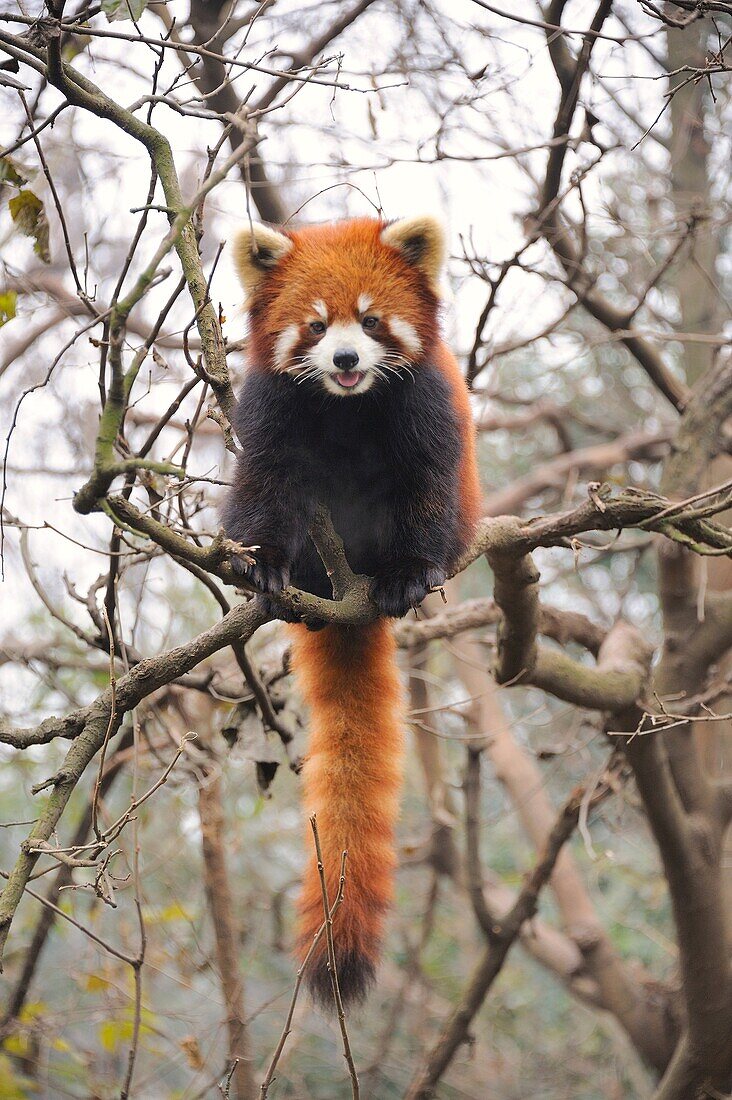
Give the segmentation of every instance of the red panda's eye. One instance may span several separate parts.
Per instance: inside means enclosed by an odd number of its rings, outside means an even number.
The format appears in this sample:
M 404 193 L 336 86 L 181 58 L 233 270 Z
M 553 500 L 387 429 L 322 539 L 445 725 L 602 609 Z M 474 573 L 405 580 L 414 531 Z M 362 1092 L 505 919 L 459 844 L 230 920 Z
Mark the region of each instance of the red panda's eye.
M 309 328 L 312 333 L 318 335 L 323 334 L 326 330 L 326 326 L 324 322 L 320 321 L 314 321 L 309 324 Z
M 378 318 L 372 315 L 368 315 L 362 319 L 362 326 L 364 329 L 371 330 L 375 329 L 378 324 Z

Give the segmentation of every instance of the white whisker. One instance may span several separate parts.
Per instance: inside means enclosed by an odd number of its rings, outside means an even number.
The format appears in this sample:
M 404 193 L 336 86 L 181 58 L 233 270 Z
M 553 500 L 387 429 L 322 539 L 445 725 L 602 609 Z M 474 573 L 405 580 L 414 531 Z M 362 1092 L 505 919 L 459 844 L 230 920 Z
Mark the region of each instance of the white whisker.
M 412 381 L 416 380 L 412 369 L 413 363 L 407 356 L 392 350 L 388 350 L 383 356 L 380 361 L 380 366 L 384 369 L 400 377 L 402 376 L 402 372 L 408 374 Z

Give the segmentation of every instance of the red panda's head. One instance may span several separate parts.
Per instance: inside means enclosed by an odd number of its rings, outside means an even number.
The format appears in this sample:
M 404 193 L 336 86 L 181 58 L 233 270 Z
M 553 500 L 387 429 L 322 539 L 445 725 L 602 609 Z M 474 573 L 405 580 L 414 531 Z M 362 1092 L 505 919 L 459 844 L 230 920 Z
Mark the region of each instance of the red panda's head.
M 363 393 L 380 380 L 385 383 L 396 374 L 412 371 L 428 354 L 438 335 L 438 282 L 446 248 L 441 227 L 431 218 L 419 217 L 389 224 L 373 219 L 360 219 L 283 232 L 259 225 L 241 231 L 234 241 L 234 260 L 247 297 L 251 323 L 251 364 L 289 374 L 297 381 L 309 379 L 332 394 L 343 396 Z

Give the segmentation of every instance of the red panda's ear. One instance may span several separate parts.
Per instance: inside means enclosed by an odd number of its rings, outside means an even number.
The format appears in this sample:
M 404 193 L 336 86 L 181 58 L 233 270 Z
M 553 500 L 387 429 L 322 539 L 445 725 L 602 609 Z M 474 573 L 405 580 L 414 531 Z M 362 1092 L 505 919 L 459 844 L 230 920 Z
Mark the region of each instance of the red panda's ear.
M 234 264 L 241 282 L 248 296 L 252 293 L 265 274 L 274 268 L 293 247 L 292 240 L 284 234 L 264 225 L 256 223 L 238 232 L 234 238 L 232 247 Z
M 424 273 L 434 291 L 439 294 L 439 278 L 444 265 L 446 248 L 443 228 L 437 220 L 431 217 L 424 216 L 400 220 L 385 227 L 380 234 L 382 243 L 399 251 L 410 264 Z

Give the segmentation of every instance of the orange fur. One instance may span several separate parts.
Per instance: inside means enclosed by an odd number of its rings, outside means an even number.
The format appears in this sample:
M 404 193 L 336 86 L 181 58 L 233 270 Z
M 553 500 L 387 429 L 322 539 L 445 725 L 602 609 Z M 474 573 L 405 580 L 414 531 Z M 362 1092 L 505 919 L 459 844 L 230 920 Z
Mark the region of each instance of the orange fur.
M 313 634 L 301 626 L 289 627 L 294 639 L 293 661 L 310 709 L 311 741 L 303 772 L 303 806 L 308 815 L 316 812 L 330 903 L 337 893 L 342 850 L 348 850 L 344 901 L 334 921 L 334 940 L 339 972 L 351 998 L 363 996 L 370 982 L 378 955 L 385 913 L 392 895 L 395 860 L 393 830 L 398 811 L 402 750 L 401 692 L 394 642 L 388 621 L 380 620 L 366 627 L 329 626 Z M 304 957 L 324 919 L 321 887 L 315 857 L 310 855 L 300 901 L 300 954 Z M 308 980 L 314 994 L 326 1004 L 331 998 L 330 981 L 326 968 L 326 945 L 323 937 L 309 966 Z M 308 828 L 307 846 L 313 852 L 312 836 Z
M 263 279 L 250 298 L 252 325 L 252 363 L 269 364 L 276 337 L 287 326 L 311 314 L 314 300 L 320 299 L 327 303 L 330 322 L 354 320 L 358 298 L 365 294 L 371 298 L 375 310 L 388 316 L 396 314 L 416 329 L 425 348 L 431 348 L 438 338 L 436 315 L 438 300 L 426 276 L 397 251 L 383 243 L 380 236 L 385 224 L 374 219 L 356 219 L 346 222 L 312 226 L 286 233 L 294 246 Z
M 433 362 L 448 380 L 454 407 L 459 419 L 463 443 L 463 452 L 460 470 L 461 500 L 461 532 L 467 542 L 471 539 L 481 513 L 481 491 L 475 439 L 475 429 L 468 391 L 457 360 L 446 344 L 441 339 L 435 346 L 432 357 Z

